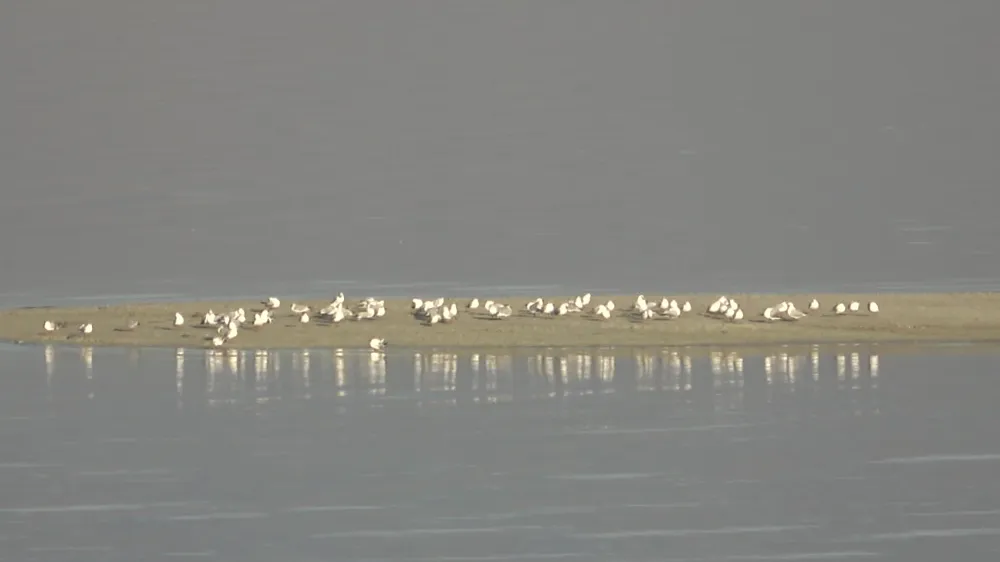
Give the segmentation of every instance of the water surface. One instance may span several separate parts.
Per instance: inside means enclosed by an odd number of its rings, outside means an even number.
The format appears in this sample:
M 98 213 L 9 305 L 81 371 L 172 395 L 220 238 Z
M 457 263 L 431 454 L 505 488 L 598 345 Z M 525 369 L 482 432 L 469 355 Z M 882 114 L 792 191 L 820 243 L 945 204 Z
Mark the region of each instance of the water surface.
M 997 353 L 942 354 L 930 347 L 888 354 L 876 347 L 840 346 L 793 353 L 741 354 L 720 350 L 520 350 L 456 354 L 394 350 L 386 355 L 333 349 L 272 352 L 7 346 L 0 355 L 0 560 L 33 561 L 233 560 L 238 561 L 392 560 L 907 560 L 995 560 L 1000 551 L 1000 454 Z
M 1000 288 L 996 139 L 1000 137 L 996 93 L 1000 88 L 1000 3 L 915 0 L 721 3 L 704 2 L 466 1 L 181 0 L 169 2 L 42 0 L 0 6 L 0 163 L 4 199 L 0 211 L 0 306 L 122 295 L 165 298 L 348 294 L 654 292 L 977 290 Z

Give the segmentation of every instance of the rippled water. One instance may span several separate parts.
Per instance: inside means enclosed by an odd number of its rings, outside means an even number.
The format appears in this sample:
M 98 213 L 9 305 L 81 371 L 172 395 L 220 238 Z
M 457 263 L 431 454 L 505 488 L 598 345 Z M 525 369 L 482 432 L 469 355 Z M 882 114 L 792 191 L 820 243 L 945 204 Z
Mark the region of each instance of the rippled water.
M 0 305 L 99 301 L 124 294 L 137 298 L 363 294 L 466 293 L 686 292 L 976 290 L 1000 288 L 996 139 L 1000 137 L 996 93 L 1000 88 L 1000 2 L 885 0 L 878 3 L 828 0 L 718 4 L 707 2 L 533 2 L 234 0 L 154 2 L 47 0 L 0 5 L 0 72 L 6 79 L 0 106 L 0 158 L 4 195 L 0 213 Z
M 877 347 L 839 346 L 760 354 L 695 349 L 615 349 L 445 353 L 393 350 L 386 355 L 331 349 L 276 352 L 32 347 L 4 347 L 0 369 L 0 560 L 162 560 L 548 560 L 995 560 L 1000 551 L 1000 463 L 999 354 L 953 353 L 946 357 L 929 348 L 886 353 Z

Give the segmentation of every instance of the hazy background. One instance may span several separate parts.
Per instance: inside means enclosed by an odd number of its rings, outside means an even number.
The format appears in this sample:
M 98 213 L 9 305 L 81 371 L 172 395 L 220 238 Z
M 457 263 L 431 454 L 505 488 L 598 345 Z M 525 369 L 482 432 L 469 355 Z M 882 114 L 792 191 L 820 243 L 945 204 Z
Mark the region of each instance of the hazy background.
M 999 288 L 1000 260 L 996 260 L 1000 114 L 995 105 L 1000 87 L 1000 3 L 923 0 L 743 2 L 472 1 L 177 0 L 6 1 L 0 11 L 0 302 L 12 303 L 109 294 L 199 296 L 265 292 L 330 293 L 340 287 L 391 295 L 442 282 L 441 291 L 646 290 L 829 290 Z

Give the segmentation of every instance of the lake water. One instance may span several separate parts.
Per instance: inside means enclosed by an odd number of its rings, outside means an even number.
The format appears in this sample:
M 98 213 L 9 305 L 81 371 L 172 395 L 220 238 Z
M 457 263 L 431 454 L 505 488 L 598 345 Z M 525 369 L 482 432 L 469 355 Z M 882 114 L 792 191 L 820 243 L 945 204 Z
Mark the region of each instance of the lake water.
M 1000 408 L 999 353 L 948 353 L 929 347 L 883 353 L 878 347 L 844 346 L 763 355 L 698 349 L 521 350 L 455 354 L 393 350 L 385 355 L 333 349 L 272 352 L 10 346 L 0 354 L 0 561 L 231 560 L 235 561 L 410 560 L 734 561 L 739 560 L 996 560 L 1000 552 Z
M 996 92 L 1000 90 L 1000 2 L 916 0 L 718 3 L 665 1 L 617 3 L 595 0 L 537 2 L 244 0 L 150 2 L 49 0 L 0 6 L 0 164 L 3 194 L 0 216 L 0 306 L 124 295 L 169 298 L 224 296 L 447 293 L 689 292 L 1000 289 L 1000 242 Z

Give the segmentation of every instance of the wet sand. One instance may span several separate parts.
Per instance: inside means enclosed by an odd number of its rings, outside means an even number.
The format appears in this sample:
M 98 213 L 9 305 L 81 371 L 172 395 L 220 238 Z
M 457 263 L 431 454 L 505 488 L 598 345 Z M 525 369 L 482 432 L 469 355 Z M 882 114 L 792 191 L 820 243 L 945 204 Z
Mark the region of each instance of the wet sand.
M 383 318 L 359 321 L 350 319 L 334 325 L 315 317 L 305 325 L 289 309 L 290 301 L 283 299 L 272 324 L 257 328 L 244 325 L 237 338 L 223 344 L 229 348 L 365 347 L 372 337 L 385 338 L 390 345 L 406 347 L 619 346 L 665 345 L 760 345 L 786 343 L 949 341 L 978 342 L 1000 341 L 1000 293 L 941 293 L 937 294 L 829 295 L 732 295 L 746 312 L 747 318 L 735 323 L 703 314 L 716 295 L 669 295 L 681 302 L 689 299 L 694 310 L 674 320 L 660 318 L 641 320 L 628 313 L 635 296 L 594 296 L 591 306 L 612 298 L 618 306 L 610 320 L 598 320 L 589 311 L 565 316 L 533 316 L 522 311 L 528 298 L 495 299 L 513 307 L 516 315 L 503 320 L 490 319 L 482 312 L 465 312 L 466 299 L 457 300 L 461 313 L 453 323 L 428 326 L 410 314 L 410 300 L 386 300 L 387 313 Z M 219 312 L 244 307 L 250 317 L 264 306 L 255 301 L 146 303 L 97 307 L 66 308 L 28 307 L 0 311 L 0 340 L 29 343 L 52 342 L 97 346 L 210 346 L 216 328 L 198 325 L 205 310 Z M 802 310 L 814 296 L 821 302 L 821 309 L 798 321 L 765 322 L 760 311 L 782 300 L 791 300 Z M 830 310 L 835 303 L 860 300 L 863 312 L 834 315 Z M 66 326 L 49 334 L 41 328 L 47 319 Z M 95 326 L 92 334 L 82 336 L 76 328 L 87 321 Z M 878 301 L 881 311 L 873 315 L 865 309 L 869 300 Z M 174 312 L 180 312 L 186 319 L 185 326 L 173 327 Z M 321 301 L 302 301 L 316 310 L 329 303 Z M 135 330 L 125 329 L 130 318 L 141 322 Z

